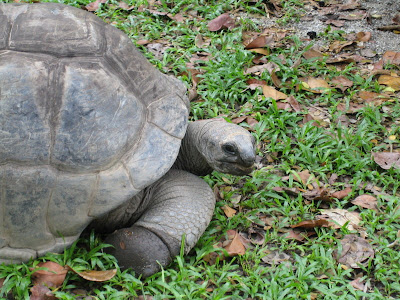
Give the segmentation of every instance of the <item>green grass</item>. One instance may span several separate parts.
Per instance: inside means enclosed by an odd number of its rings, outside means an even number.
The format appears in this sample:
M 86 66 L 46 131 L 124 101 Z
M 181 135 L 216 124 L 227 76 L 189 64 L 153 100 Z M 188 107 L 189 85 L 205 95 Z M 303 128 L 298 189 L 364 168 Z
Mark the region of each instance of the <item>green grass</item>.
M 397 234 L 400 229 L 400 169 L 383 170 L 372 161 L 371 152 L 398 148 L 398 141 L 387 140 L 390 135 L 399 135 L 400 105 L 398 100 L 364 108 L 348 116 L 353 120 L 347 128 L 336 123 L 343 112 L 337 109 L 339 103 L 348 105 L 360 90 L 380 92 L 384 89 L 373 78 L 362 76 L 357 65 L 351 64 L 340 70 L 322 60 L 306 59 L 301 56 L 311 45 L 304 44 L 295 36 L 287 39 L 286 46 L 270 50 L 268 60 L 276 63 L 280 69 L 276 74 L 282 82 L 281 92 L 294 96 L 302 106 L 302 111 L 297 113 L 278 109 L 275 100 L 263 97 L 261 90 L 247 89 L 246 80 L 250 78 L 264 79 L 268 85 L 274 85 L 268 71 L 258 76 L 245 74 L 245 69 L 253 65 L 254 53 L 243 48 L 242 33 L 258 26 L 245 16 L 265 16 L 262 0 L 257 3 L 242 0 L 212 1 L 195 0 L 163 1 L 157 7 L 158 11 L 187 14 L 194 11 L 197 15 L 180 23 L 169 18 L 146 11 L 138 11 L 139 5 L 146 5 L 146 1 L 127 1 L 136 7 L 129 12 L 118 8 L 118 1 L 110 0 L 95 13 L 106 21 L 127 33 L 134 40 L 162 40 L 168 45 L 161 56 L 157 57 L 144 46 L 138 46 L 152 63 L 161 70 L 180 77 L 190 87 L 191 79 L 186 66 L 192 56 L 199 52 L 208 53 L 213 59 L 194 65 L 202 74 L 197 88 L 198 96 L 192 104 L 192 120 L 222 116 L 229 120 L 244 115 L 251 116 L 259 122 L 252 128 L 246 123 L 240 124 L 250 129 L 258 141 L 258 156 L 273 158 L 250 175 L 243 178 L 215 173 L 204 178 L 211 186 L 219 189 L 221 197 L 216 206 L 214 217 L 209 227 L 196 246 L 187 256 L 178 256 L 171 266 L 145 280 L 128 271 L 120 272 L 110 281 L 102 283 L 87 282 L 70 272 L 64 285 L 53 293 L 60 299 L 77 299 L 74 289 L 83 288 L 95 299 L 130 299 L 138 295 L 151 296 L 155 299 L 326 299 L 370 299 L 400 299 L 400 250 L 398 245 L 386 247 L 398 239 Z M 291 225 L 304 220 L 314 219 L 323 207 L 340 208 L 361 212 L 361 226 L 365 228 L 369 242 L 375 250 L 375 256 L 361 269 L 345 268 L 336 261 L 333 253 L 342 237 L 349 233 L 348 229 L 317 228 L 314 235 L 301 242 L 286 239 L 284 231 Z M 50 254 L 36 261 L 18 265 L 0 266 L 0 277 L 5 278 L 0 298 L 12 292 L 16 299 L 29 299 L 31 267 L 43 260 L 50 260 L 79 269 L 109 269 L 117 267 L 115 259 L 101 251 L 104 246 L 97 236 L 93 235 L 76 243 L 62 254 Z M 339 178 L 331 187 L 339 191 L 349 184 L 353 189 L 348 197 L 328 204 L 317 201 L 306 201 L 301 192 L 297 195 L 274 191 L 275 187 L 296 187 L 307 189 L 306 185 L 295 180 L 296 173 L 308 169 L 323 187 L 335 173 Z M 227 230 L 232 229 L 246 233 L 252 228 L 258 229 L 266 237 L 263 245 L 252 245 L 243 256 L 225 257 L 223 250 L 212 247 L 225 238 Z M 304 77 L 321 77 L 328 78 L 344 75 L 355 83 L 345 93 L 333 89 L 320 95 L 298 87 Z M 221 14 L 238 9 L 243 12 L 239 27 L 219 32 L 209 32 L 206 23 Z M 375 186 L 382 192 L 378 197 L 379 211 L 360 209 L 349 201 L 357 196 L 371 193 L 367 185 Z M 312 122 L 301 124 L 309 107 L 317 107 L 329 113 L 330 124 L 318 128 Z M 297 8 L 302 6 L 302 1 L 282 1 L 285 13 L 282 23 L 298 18 Z M 262 261 L 269 250 L 288 254 L 291 259 L 280 264 L 270 265 Z M 357 275 L 370 285 L 368 292 L 356 290 L 349 284 Z M 343 33 L 330 31 L 320 36 L 327 41 L 343 39 Z M 234 216 L 228 219 L 221 208 L 224 204 L 241 210 Z M 198 33 L 210 41 L 209 46 L 197 47 L 195 41 Z M 61 2 L 79 7 L 88 4 L 87 0 L 66 0 Z M 274 221 L 266 229 L 261 216 L 267 216 Z M 214 263 L 208 263 L 208 258 L 216 251 L 219 255 Z M 240 195 L 240 202 L 235 201 Z

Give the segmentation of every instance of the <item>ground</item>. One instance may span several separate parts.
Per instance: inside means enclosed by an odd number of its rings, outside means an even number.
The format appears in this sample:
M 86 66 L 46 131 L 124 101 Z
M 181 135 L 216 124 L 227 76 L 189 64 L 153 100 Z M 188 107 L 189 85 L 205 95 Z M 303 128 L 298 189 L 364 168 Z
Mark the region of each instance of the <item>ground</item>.
M 247 128 L 257 139 L 257 165 L 252 175 L 240 177 L 215 173 L 204 178 L 213 189 L 218 200 L 213 220 L 195 248 L 187 256 L 179 255 L 171 266 L 147 279 L 140 279 L 131 271 L 120 272 L 114 259 L 102 252 L 101 237 L 94 234 L 81 240 L 63 254 L 51 254 L 23 265 L 0 266 L 0 277 L 4 279 L 1 295 L 28 300 L 31 294 L 38 293 L 33 286 L 30 268 L 42 261 L 53 261 L 73 268 L 60 286 L 46 291 L 58 299 L 247 299 L 287 300 L 308 299 L 317 300 L 400 299 L 400 137 L 400 54 L 399 1 L 328 0 L 208 1 L 203 0 L 157 1 L 79 0 L 65 0 L 64 3 L 86 9 L 127 33 L 151 62 L 163 72 L 175 75 L 186 83 L 191 101 L 191 119 L 222 117 Z M 79 271 L 116 269 L 112 279 L 101 273 L 103 282 L 81 279 Z

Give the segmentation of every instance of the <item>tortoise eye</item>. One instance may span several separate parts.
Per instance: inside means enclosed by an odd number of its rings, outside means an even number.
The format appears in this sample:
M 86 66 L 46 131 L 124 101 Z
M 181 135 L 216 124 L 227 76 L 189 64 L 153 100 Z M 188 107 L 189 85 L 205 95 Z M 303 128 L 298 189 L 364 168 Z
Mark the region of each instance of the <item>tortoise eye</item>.
M 229 144 L 225 144 L 222 146 L 222 150 L 226 153 L 230 155 L 236 155 L 236 149 L 233 145 Z

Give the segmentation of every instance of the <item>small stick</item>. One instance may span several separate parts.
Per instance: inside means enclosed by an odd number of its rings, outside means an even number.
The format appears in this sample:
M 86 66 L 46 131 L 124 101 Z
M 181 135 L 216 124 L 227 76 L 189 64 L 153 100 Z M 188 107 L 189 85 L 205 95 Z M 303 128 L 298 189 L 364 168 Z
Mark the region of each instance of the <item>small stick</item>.
M 378 30 L 387 31 L 396 30 L 400 30 L 400 24 L 398 25 L 390 25 L 378 27 Z

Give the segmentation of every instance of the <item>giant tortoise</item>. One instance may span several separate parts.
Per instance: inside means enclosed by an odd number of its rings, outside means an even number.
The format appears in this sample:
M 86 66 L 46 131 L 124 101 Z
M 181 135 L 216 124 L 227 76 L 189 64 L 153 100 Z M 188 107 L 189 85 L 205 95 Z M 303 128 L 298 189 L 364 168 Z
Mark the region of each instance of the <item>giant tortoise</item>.
M 255 159 L 253 138 L 246 130 L 239 126 L 218 120 L 202 120 L 188 123 L 189 105 L 184 84 L 172 77 L 162 74 L 149 63 L 122 32 L 93 15 L 80 9 L 60 4 L 0 4 L 0 249 L 0 261 L 5 263 L 26 261 L 49 252 L 60 252 L 73 243 L 88 226 L 102 232 L 110 232 L 105 241 L 115 246 L 110 252 L 115 255 L 121 268 L 132 268 L 138 273 L 148 276 L 169 263 L 172 257 L 178 255 L 183 235 L 186 253 L 193 247 L 210 222 L 215 202 L 211 188 L 197 175 L 207 175 L 213 170 L 235 174 L 248 174 L 251 170 Z

